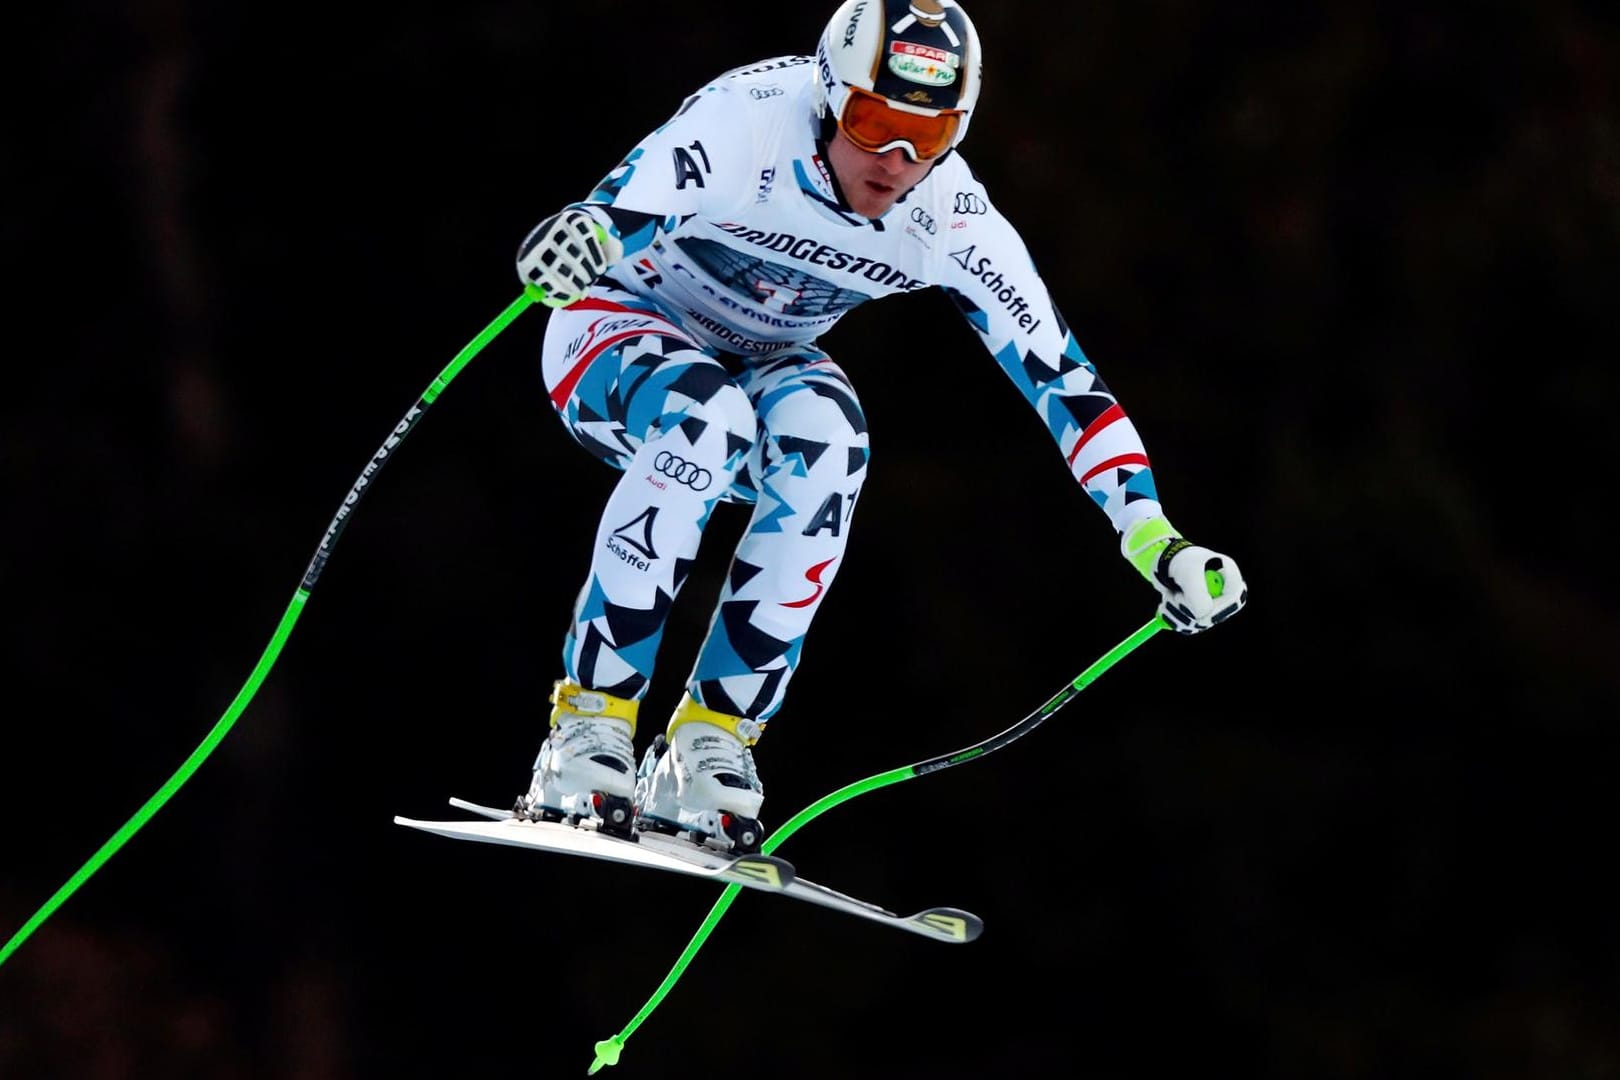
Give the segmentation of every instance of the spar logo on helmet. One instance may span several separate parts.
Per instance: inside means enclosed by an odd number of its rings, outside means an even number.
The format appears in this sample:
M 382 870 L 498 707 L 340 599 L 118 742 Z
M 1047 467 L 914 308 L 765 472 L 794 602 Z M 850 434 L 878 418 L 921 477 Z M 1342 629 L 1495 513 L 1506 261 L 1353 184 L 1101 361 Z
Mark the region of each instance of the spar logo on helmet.
M 927 86 L 946 86 L 956 81 L 961 58 L 957 55 L 948 51 L 903 40 L 891 42 L 888 66 L 893 73 L 908 81 Z

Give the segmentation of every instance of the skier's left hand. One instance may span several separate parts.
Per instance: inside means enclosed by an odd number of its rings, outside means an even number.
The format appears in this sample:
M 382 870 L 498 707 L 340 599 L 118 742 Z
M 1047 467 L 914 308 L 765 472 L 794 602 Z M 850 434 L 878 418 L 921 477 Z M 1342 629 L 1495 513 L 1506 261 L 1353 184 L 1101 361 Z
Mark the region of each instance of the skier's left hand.
M 1231 557 L 1192 543 L 1178 535 L 1166 520 L 1159 518 L 1136 523 L 1122 538 L 1122 552 L 1161 594 L 1159 614 L 1176 633 L 1191 634 L 1206 630 L 1236 614 L 1247 603 L 1247 588 L 1237 563 Z

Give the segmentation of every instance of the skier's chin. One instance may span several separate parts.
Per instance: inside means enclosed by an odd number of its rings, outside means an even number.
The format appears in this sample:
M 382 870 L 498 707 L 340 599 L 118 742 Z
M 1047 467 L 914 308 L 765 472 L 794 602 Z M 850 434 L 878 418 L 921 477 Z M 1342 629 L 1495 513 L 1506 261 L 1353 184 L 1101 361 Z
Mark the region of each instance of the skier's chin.
M 863 181 L 853 192 L 846 192 L 846 197 L 855 212 L 870 219 L 882 218 L 905 193 L 904 189 L 895 185 L 887 185 L 874 181 Z

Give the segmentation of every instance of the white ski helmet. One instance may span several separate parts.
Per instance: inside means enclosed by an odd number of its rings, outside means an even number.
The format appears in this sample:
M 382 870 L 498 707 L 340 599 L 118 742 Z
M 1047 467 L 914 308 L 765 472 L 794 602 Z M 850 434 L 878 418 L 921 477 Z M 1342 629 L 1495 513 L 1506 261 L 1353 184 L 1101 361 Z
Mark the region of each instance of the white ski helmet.
M 979 94 L 982 62 L 978 36 L 971 20 L 955 0 L 844 0 L 827 25 L 817 46 L 816 98 L 817 116 L 832 119 L 857 146 L 874 153 L 902 147 L 914 161 L 933 160 L 956 146 L 966 134 Z

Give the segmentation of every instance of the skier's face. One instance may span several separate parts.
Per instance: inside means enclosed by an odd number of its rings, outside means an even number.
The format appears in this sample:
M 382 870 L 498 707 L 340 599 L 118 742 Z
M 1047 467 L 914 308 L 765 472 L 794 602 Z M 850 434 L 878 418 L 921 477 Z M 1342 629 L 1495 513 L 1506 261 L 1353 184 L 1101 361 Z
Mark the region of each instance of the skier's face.
M 881 217 L 908 191 L 922 180 L 931 169 L 933 162 L 914 162 L 899 148 L 880 153 L 870 153 L 859 148 L 839 129 L 828 146 L 829 159 L 845 198 L 853 210 L 862 216 L 873 219 Z

